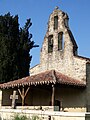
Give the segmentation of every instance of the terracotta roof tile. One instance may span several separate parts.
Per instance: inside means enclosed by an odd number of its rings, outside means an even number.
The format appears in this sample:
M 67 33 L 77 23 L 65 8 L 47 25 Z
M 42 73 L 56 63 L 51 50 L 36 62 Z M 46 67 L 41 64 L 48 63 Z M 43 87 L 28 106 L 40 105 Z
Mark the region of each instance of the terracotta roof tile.
M 57 82 L 61 84 L 65 84 L 79 86 L 86 86 L 86 83 L 85 82 L 81 80 L 77 80 L 62 74 L 58 72 L 55 72 L 56 76 Z
M 67 76 L 53 70 L 49 70 L 51 71 L 46 71 L 35 75 L 26 77 L 21 79 L 16 80 L 1 84 L 0 83 L 0 88 L 4 89 L 5 88 L 16 87 L 28 85 L 28 86 L 32 85 L 36 85 L 49 84 L 51 83 L 56 84 L 56 83 L 63 84 L 72 85 L 77 86 L 81 86 L 85 87 L 87 85 L 82 81 L 73 79 L 73 78 Z

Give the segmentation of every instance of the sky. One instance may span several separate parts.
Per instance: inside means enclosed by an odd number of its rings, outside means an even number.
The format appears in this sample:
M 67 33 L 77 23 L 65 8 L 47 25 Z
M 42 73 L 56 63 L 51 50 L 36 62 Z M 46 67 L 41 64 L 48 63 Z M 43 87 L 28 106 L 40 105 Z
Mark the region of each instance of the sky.
M 19 18 L 19 21 L 20 27 L 23 27 L 25 23 L 28 18 L 31 18 L 32 25 L 30 29 L 30 33 L 33 35 L 32 40 L 34 40 L 36 45 L 37 44 L 40 46 L 37 48 L 33 48 L 30 53 L 31 53 L 32 57 L 31 66 L 32 67 L 39 63 L 40 59 L 40 51 L 45 34 L 47 30 L 47 24 L 50 14 L 52 13 L 56 6 L 58 6 L 60 10 L 61 10 L 67 13 L 69 17 L 69 26 L 73 34 L 77 44 L 78 44 L 78 54 L 85 57 L 90 58 L 90 0 L 0 0 L 0 15 L 4 15 L 9 12 L 14 16 L 18 14 Z

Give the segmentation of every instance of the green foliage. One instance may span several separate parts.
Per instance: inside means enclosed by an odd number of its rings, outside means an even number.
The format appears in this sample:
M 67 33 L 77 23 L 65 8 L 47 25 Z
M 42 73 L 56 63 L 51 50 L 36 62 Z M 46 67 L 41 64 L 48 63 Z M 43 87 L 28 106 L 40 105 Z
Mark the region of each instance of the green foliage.
M 41 119 L 37 116 L 32 116 L 32 119 L 30 120 L 39 120 Z
M 16 115 L 15 115 L 13 120 L 30 120 L 24 115 L 20 115 L 22 116 Z
M 19 75 L 21 79 L 22 75 L 27 76 L 29 75 L 29 69 L 30 65 L 29 67 L 31 59 L 32 58 L 29 54 L 30 48 L 31 50 L 34 46 L 34 41 L 31 41 L 32 35 L 33 34 L 29 34 L 29 28 L 31 25 L 30 19 L 28 19 L 24 27 L 25 28 L 20 28 L 20 32 L 19 30 L 20 36 L 20 43 L 19 52 L 18 52 L 20 57 L 19 58 L 19 63 L 18 61 L 19 65 L 19 70 L 20 68 L 19 73 Z
M 9 15 L 11 14 L 9 13 L 3 16 L 0 16 L 0 80 L 1 82 L 6 81 L 13 79 L 15 79 L 18 73 L 16 72 L 18 72 L 17 69 L 17 55 L 18 57 L 17 53 L 18 37 L 17 35 L 19 34 L 18 23 L 18 16 L 13 17 Z
M 30 119 L 28 118 L 24 115 L 17 115 L 19 114 L 15 115 L 13 120 L 42 120 L 36 115 L 32 116 Z
M 32 48 L 35 47 L 34 43 L 35 42 L 31 40 L 32 36 L 33 35 L 29 33 L 29 28 L 31 27 L 32 23 L 31 24 L 31 19 L 27 19 L 27 20 L 23 28 L 20 28 L 19 26 L 18 19 L 18 15 L 14 16 L 14 17 L 9 14 L 11 13 L 9 13 L 3 16 L 1 14 L 0 19 L 0 82 L 6 82 L 20 78 L 25 77 L 29 75 L 29 71 L 30 63 L 32 57 L 29 53 Z

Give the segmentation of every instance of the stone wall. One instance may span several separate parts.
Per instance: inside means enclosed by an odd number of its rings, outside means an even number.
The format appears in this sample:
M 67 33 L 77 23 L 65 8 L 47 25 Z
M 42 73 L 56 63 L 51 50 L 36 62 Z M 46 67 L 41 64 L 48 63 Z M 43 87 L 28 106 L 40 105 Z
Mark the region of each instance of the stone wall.
M 90 112 L 90 63 L 87 63 L 87 68 L 86 66 L 87 70 L 86 68 L 87 77 L 86 82 L 87 80 L 86 84 L 87 82 L 86 91 L 86 102 L 87 112 Z
M 55 90 L 55 100 L 59 100 L 61 102 L 61 106 L 62 106 L 61 110 L 67 112 L 85 112 L 86 110 L 86 101 L 85 90 L 76 88 L 72 88 L 74 89 L 67 87 L 61 87 L 56 89 Z
M 67 120 L 65 119 L 70 120 L 85 120 L 85 113 L 78 113 L 68 112 L 70 113 L 66 112 L 57 112 L 43 111 L 37 111 L 33 110 L 35 111 L 29 110 L 28 110 L 18 109 L 19 110 L 11 109 L 7 110 L 9 109 L 0 109 L 0 119 L 3 120 L 12 120 L 13 119 L 15 115 L 20 115 L 18 116 L 23 115 L 24 115 L 28 117 L 29 119 L 33 117 L 31 116 L 37 116 L 42 120 Z

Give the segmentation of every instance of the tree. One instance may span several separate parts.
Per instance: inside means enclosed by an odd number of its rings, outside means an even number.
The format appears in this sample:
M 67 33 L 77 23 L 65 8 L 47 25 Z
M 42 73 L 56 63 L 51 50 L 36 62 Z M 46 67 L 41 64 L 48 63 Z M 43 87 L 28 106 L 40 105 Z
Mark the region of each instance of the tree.
M 20 78 L 25 77 L 29 75 L 29 69 L 30 65 L 31 57 L 29 53 L 32 48 L 35 47 L 34 43 L 35 42 L 31 40 L 32 36 L 33 35 L 29 33 L 29 28 L 30 28 L 32 24 L 30 19 L 28 19 L 23 28 L 19 28 L 18 17 L 18 15 L 14 16 L 14 17 L 9 14 L 11 13 L 9 13 L 3 16 L 1 14 L 0 19 L 0 82 L 6 82 Z
M 30 21 L 30 19 L 27 19 L 27 21 L 24 27 L 25 28 L 20 28 L 20 32 L 19 30 L 20 36 L 19 35 L 20 39 L 19 56 L 19 63 L 18 61 L 19 65 L 19 70 L 20 68 L 19 72 L 19 76 L 21 77 L 24 76 L 28 76 L 29 74 L 30 63 L 32 56 L 29 55 L 30 48 L 31 49 L 36 46 L 34 46 L 34 41 L 31 41 L 32 36 L 33 35 L 29 33 L 29 29 L 32 24 Z

